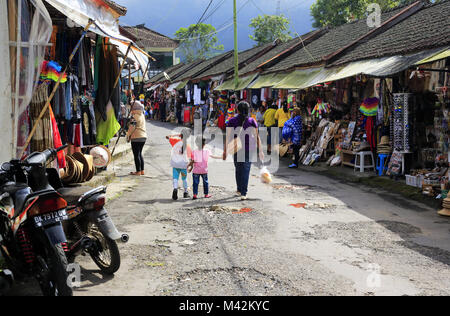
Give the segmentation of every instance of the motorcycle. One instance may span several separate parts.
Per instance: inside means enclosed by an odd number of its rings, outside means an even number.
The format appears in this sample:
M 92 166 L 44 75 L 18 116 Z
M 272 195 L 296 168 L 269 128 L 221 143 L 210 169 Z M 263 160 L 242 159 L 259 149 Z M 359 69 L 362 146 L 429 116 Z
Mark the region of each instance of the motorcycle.
M 15 160 L 2 164 L 0 171 L 0 249 L 7 267 L 13 272 L 15 277 L 36 277 L 44 296 L 72 296 L 72 289 L 68 284 L 68 262 L 65 254 L 66 238 L 62 225 L 63 221 L 67 219 L 67 203 L 58 192 L 49 185 L 46 175 L 46 164 L 55 158 L 58 152 L 66 147 L 62 147 L 58 149 L 50 149 L 43 152 L 34 153 L 23 161 Z
M 7 269 L 3 269 L 4 267 L 4 260 L 0 251 L 0 296 L 2 296 L 6 294 L 10 290 L 12 286 L 14 281 L 14 277 L 11 271 Z M 0 245 L 3 240 L 2 239 L 0 235 Z
M 108 213 L 105 207 L 106 199 L 106 187 L 102 186 L 95 189 L 87 188 L 82 186 L 74 187 L 64 187 L 58 173 L 55 169 L 49 169 L 47 172 L 50 184 L 67 200 L 69 206 L 67 210 L 68 220 L 63 224 L 66 235 L 69 241 L 67 255 L 69 262 L 73 262 L 77 256 L 81 255 L 89 254 L 95 263 L 103 273 L 111 275 L 117 272 L 120 267 L 121 261 L 119 249 L 116 240 L 126 244 L 129 240 L 129 235 L 119 233 Z

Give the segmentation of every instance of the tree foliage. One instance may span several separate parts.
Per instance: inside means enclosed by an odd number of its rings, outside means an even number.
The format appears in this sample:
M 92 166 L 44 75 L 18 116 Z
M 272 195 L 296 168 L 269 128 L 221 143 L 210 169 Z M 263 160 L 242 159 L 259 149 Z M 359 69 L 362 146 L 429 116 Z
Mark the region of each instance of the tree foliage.
M 181 52 L 185 57 L 188 63 L 200 58 L 209 58 L 219 51 L 224 51 L 224 46 L 219 44 L 219 41 L 216 35 L 216 29 L 210 24 L 199 23 L 191 25 L 187 28 L 181 27 L 175 34 L 175 39 L 179 41 L 180 45 L 179 48 Z
M 313 27 L 319 28 L 329 26 L 337 26 L 359 19 L 366 17 L 368 5 L 372 3 L 379 4 L 382 11 L 411 2 L 411 0 L 317 0 L 311 7 L 311 14 L 314 19 Z
M 278 39 L 283 42 L 287 41 L 292 38 L 290 34 L 289 29 L 290 21 L 283 15 L 259 15 L 259 16 L 251 20 L 250 27 L 254 28 L 253 35 L 248 36 L 253 40 L 257 42 L 257 45 L 260 45 L 272 42 Z

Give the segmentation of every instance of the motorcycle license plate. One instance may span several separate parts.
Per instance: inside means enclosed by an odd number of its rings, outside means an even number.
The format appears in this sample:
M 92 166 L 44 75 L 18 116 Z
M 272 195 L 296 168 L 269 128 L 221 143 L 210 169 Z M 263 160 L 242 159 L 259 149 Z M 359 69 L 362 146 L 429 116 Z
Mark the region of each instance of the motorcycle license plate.
M 34 217 L 35 225 L 38 227 L 43 227 L 54 224 L 62 222 L 69 219 L 68 218 L 67 211 L 66 210 L 62 210 L 54 212 L 37 216 Z

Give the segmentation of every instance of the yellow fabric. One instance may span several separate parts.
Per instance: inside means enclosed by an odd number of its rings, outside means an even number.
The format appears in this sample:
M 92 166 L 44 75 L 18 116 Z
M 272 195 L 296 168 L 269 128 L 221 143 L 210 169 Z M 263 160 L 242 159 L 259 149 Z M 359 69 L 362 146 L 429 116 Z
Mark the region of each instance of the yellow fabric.
M 264 121 L 264 125 L 267 127 L 271 127 L 275 126 L 276 122 L 275 119 L 275 115 L 277 111 L 278 110 L 273 109 L 269 109 L 264 113 L 263 117 Z
M 284 127 L 285 123 L 290 119 L 290 114 L 289 112 L 287 113 L 284 112 L 283 108 L 281 108 L 277 110 L 275 116 L 275 120 L 279 121 L 278 122 L 278 127 Z

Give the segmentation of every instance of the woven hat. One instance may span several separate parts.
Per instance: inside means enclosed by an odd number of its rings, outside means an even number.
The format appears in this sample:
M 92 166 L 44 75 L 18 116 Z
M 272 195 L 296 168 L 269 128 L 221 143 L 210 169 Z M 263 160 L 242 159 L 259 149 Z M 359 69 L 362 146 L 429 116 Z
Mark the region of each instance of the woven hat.
M 384 145 L 390 146 L 390 140 L 388 136 L 383 136 L 381 139 L 379 146 L 386 146 Z
M 82 171 L 82 181 L 80 182 L 85 182 L 89 175 L 90 175 L 92 167 L 84 154 L 77 152 L 73 154 L 73 158 L 75 158 L 75 159 L 83 164 Z
M 75 167 L 74 171 L 75 175 L 72 181 L 72 183 L 82 183 L 83 181 L 83 164 L 84 163 L 80 162 L 74 158 L 73 157 L 74 167 Z
M 62 181 L 67 184 L 71 183 L 75 176 L 75 170 L 74 161 L 72 157 L 70 156 L 66 156 L 66 168 L 64 168 L 64 173 L 62 177 L 61 178 Z
M 90 154 L 93 158 L 94 162 L 94 167 L 97 168 L 103 168 L 109 165 L 109 164 L 112 160 L 112 156 L 110 151 L 109 150 L 109 149 L 102 145 L 100 145 L 91 149 Z
M 289 149 L 289 145 L 287 144 L 281 144 L 279 147 L 279 153 L 280 157 L 284 157 L 288 151 Z
M 441 216 L 450 217 L 450 209 L 443 209 L 437 213 L 440 215 Z
M 91 181 L 95 174 L 94 160 L 93 156 L 89 155 L 85 155 L 86 160 L 87 160 L 90 167 L 88 175 L 85 181 Z

